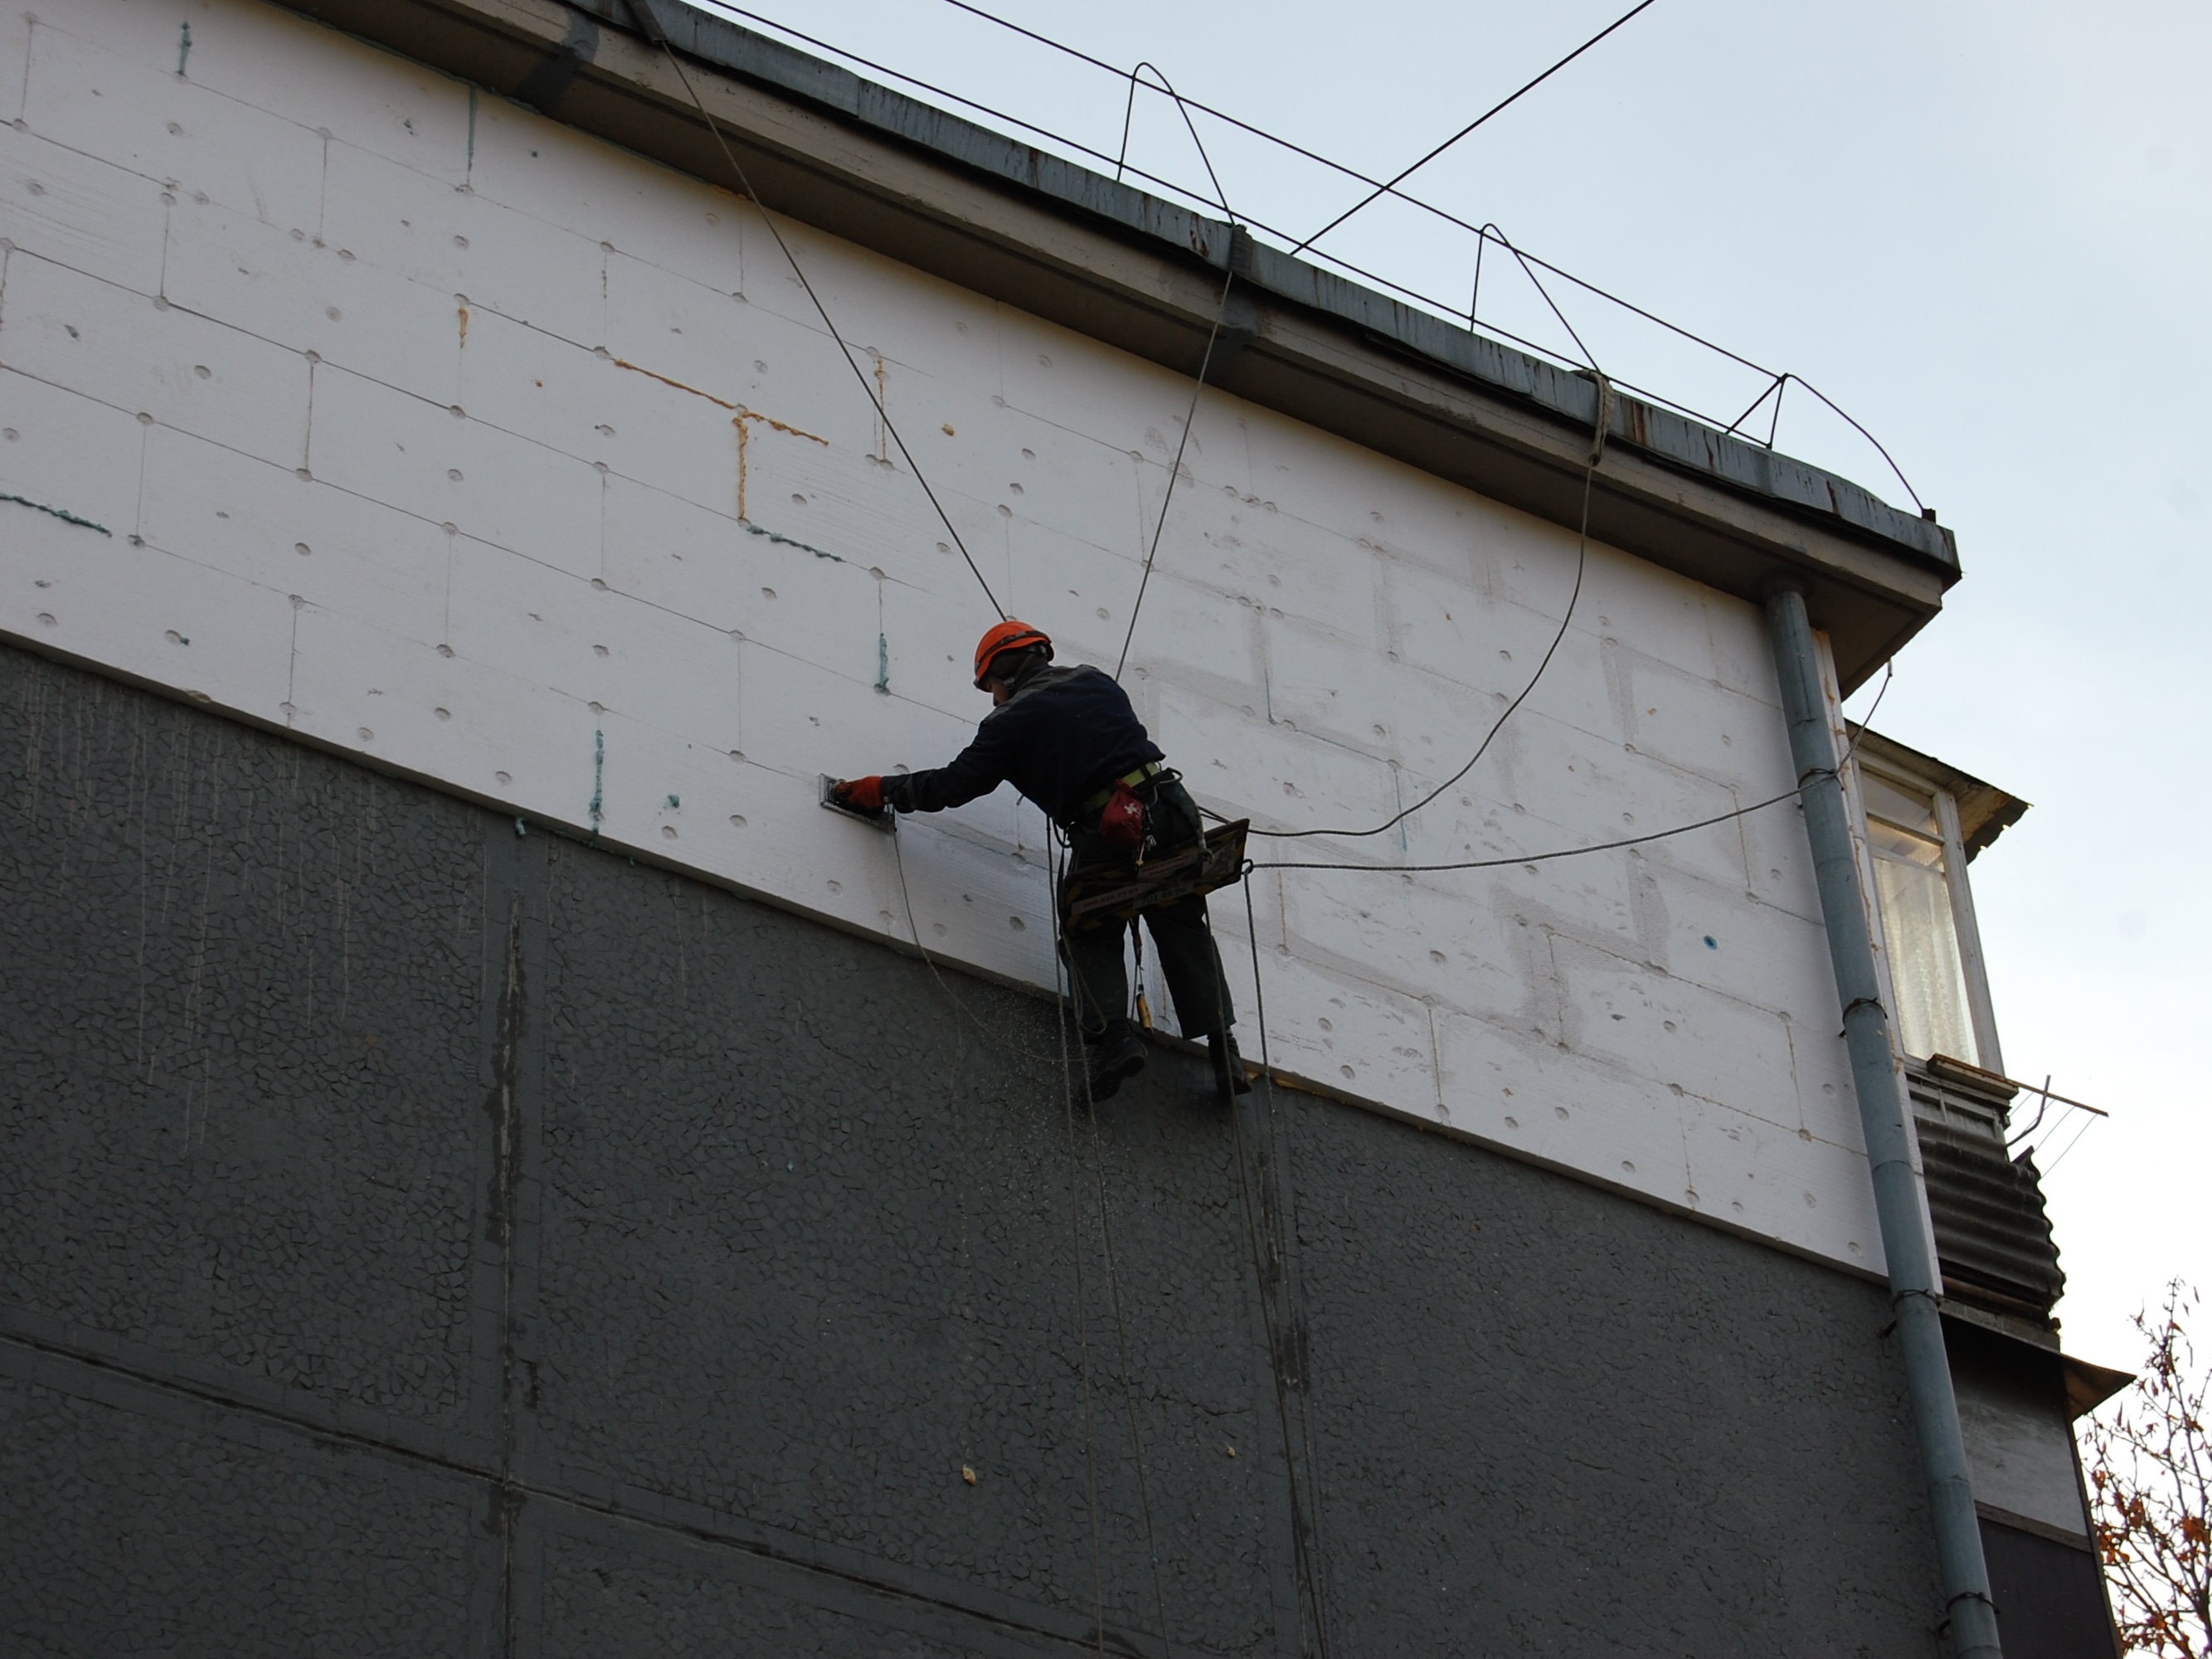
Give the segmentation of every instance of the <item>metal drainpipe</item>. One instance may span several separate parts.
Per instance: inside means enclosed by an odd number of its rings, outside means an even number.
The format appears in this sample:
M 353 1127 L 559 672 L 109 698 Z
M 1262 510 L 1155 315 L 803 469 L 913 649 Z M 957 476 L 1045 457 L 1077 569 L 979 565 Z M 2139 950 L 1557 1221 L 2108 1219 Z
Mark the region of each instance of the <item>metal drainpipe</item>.
M 1802 590 L 1792 585 L 1770 595 L 1767 616 L 1844 1024 L 1847 1048 L 1869 1157 L 1895 1320 L 1929 1498 L 1954 1649 L 1960 1659 L 2001 1659 L 2001 1650 L 1939 1310 L 1936 1274 L 1925 1224 L 1924 1198 L 1912 1165 L 1908 1095 L 1893 1045 L 1867 922 L 1867 913 L 1814 641 Z

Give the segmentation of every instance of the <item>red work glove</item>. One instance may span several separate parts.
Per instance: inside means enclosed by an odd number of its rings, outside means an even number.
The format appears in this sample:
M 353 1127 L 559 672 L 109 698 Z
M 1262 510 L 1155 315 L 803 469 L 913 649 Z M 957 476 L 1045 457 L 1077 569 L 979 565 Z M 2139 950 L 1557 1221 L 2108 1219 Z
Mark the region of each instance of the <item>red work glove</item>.
M 884 779 L 879 775 L 871 775 L 857 779 L 841 781 L 833 787 L 833 794 L 840 802 L 870 813 L 879 812 L 884 807 L 883 787 Z

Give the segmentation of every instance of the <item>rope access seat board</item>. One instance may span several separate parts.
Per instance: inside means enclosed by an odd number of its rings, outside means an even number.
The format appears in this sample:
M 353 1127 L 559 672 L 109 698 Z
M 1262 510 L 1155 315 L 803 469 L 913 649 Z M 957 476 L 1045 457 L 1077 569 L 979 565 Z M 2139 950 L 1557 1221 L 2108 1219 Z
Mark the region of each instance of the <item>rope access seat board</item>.
M 1250 820 L 1240 818 L 1207 832 L 1200 841 L 1130 872 L 1109 870 L 1072 878 L 1063 905 L 1064 925 L 1072 931 L 1128 922 L 1145 910 L 1210 893 L 1243 880 L 1247 867 L 1246 841 Z

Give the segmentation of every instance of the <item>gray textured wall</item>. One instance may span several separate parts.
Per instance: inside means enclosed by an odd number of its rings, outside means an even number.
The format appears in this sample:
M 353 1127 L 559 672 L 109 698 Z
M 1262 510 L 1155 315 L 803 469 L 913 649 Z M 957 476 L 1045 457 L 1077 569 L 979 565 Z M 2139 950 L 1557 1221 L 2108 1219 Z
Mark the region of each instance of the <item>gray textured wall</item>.
M 1426 1653 L 1899 1655 L 1933 1651 L 1929 1547 L 1877 1288 L 1437 1135 L 1295 1093 L 1227 1115 L 1172 1054 L 1090 1121 L 1066 1116 L 1051 1009 L 848 936 L 73 670 L 0 647 L 0 1644 L 9 1654 L 1039 1654 L 1093 1644 L 1101 1595 L 1109 1650 L 1158 1652 L 1162 1599 L 1176 1652 L 1298 1653 Z

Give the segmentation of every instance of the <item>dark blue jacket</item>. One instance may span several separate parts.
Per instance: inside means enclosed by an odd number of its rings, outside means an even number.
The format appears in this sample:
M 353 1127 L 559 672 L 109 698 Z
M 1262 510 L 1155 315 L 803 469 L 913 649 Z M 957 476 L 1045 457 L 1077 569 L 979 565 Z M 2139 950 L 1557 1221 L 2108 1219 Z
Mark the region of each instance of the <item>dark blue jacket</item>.
M 1066 826 L 1083 803 L 1117 777 L 1164 757 L 1135 714 L 1127 696 L 1112 678 L 1095 666 L 1042 665 L 1030 669 L 1016 683 L 1010 700 L 983 719 L 971 744 L 945 767 L 884 779 L 884 800 L 898 811 L 933 811 L 965 804 L 1008 781 L 1056 822 Z

